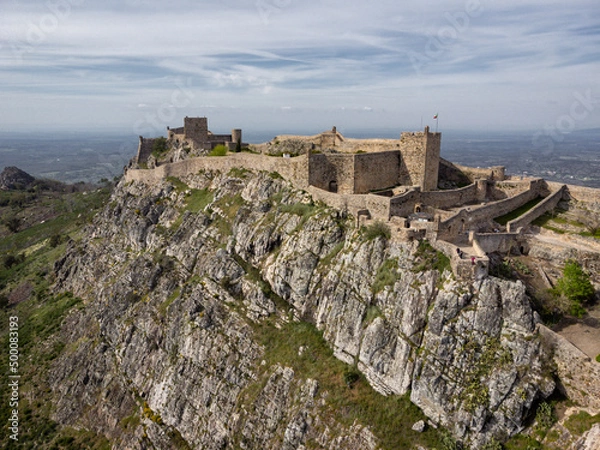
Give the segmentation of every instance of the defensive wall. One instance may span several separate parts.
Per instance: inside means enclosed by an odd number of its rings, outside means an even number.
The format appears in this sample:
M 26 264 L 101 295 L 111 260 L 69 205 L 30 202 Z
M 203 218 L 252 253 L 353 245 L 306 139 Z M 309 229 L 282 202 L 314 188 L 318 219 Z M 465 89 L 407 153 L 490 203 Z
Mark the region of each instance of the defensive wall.
M 135 160 L 136 164 L 147 161 L 151 154 L 153 150 L 153 146 L 156 140 L 155 138 L 144 138 L 141 136 L 139 136 L 139 140 L 138 151 Z
M 456 246 L 449 242 L 437 239 L 438 240 L 430 240 L 431 245 L 437 250 L 445 254 L 450 259 L 450 263 L 453 273 L 459 278 L 473 281 L 481 279 L 488 275 L 489 271 L 489 259 L 484 253 L 476 256 L 474 262 L 469 258 L 462 258 L 456 251 Z
M 326 191 L 310 185 L 307 189 L 312 196 L 314 200 L 321 201 L 326 204 L 337 209 L 347 211 L 358 218 L 361 212 L 365 215 L 369 215 L 373 220 L 388 221 L 390 218 L 390 198 L 371 194 L 338 194 Z
M 566 185 L 562 185 L 558 190 L 549 195 L 541 202 L 534 207 L 517 218 L 507 223 L 506 226 L 508 232 L 516 232 L 521 228 L 531 224 L 533 221 L 547 212 L 552 211 L 564 197 L 567 188 Z
M 127 181 L 136 181 L 151 184 L 157 183 L 169 176 L 180 177 L 197 173 L 202 170 L 214 170 L 226 172 L 234 168 L 244 168 L 259 171 L 276 172 L 289 181 L 297 188 L 305 190 L 308 186 L 308 156 L 304 155 L 293 158 L 286 158 L 266 157 L 249 153 L 236 153 L 220 157 L 199 157 L 177 162 L 162 164 L 153 169 L 127 169 L 123 177 Z
M 596 209 L 600 208 L 600 190 L 598 189 L 591 188 L 574 185 L 566 185 L 565 198 L 579 202 L 588 203 L 592 205 L 596 205 Z M 564 185 L 556 182 L 546 182 L 551 190 L 555 191 L 559 189 Z
M 386 152 L 355 154 L 319 154 L 309 153 L 309 184 L 331 192 L 336 192 L 342 194 L 365 194 L 371 191 L 393 187 L 399 184 L 399 171 L 401 156 L 399 151 L 386 151 Z
M 529 189 L 514 196 L 506 199 L 495 201 L 479 207 L 468 207 L 459 211 L 456 215 L 445 221 L 440 223 L 439 230 L 439 238 L 446 240 L 453 240 L 460 234 L 468 231 L 477 224 L 507 214 L 539 196 L 546 188 L 544 179 L 533 179 L 528 181 Z
M 508 253 L 516 245 L 521 246 L 524 242 L 524 238 L 521 238 L 519 233 L 481 233 L 469 232 L 469 242 L 474 248 L 478 255 L 484 255 L 490 253 L 497 252 Z

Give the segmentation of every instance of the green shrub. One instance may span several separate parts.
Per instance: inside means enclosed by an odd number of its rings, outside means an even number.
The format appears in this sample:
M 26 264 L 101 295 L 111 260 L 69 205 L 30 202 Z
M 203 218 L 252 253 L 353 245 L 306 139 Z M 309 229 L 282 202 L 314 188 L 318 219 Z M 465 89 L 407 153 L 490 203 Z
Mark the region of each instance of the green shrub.
M 21 219 L 15 216 L 13 216 L 4 220 L 3 222 L 10 232 L 14 233 L 18 232 L 21 225 Z
M 391 239 L 391 231 L 388 225 L 380 221 L 377 221 L 372 224 L 368 225 L 364 230 L 364 235 L 367 240 L 373 240 L 379 237 L 386 239 Z
M 57 233 L 58 234 L 54 234 L 50 237 L 49 242 L 50 247 L 55 248 L 62 243 L 63 239 L 61 235 Z
M 164 155 L 168 150 L 167 142 L 166 138 L 162 137 L 160 137 L 156 139 L 155 140 L 152 147 L 152 155 L 157 159 Z
M 344 372 L 343 375 L 344 381 L 348 387 L 348 388 L 352 388 L 356 382 L 358 382 L 360 378 L 360 374 L 356 369 L 352 367 L 348 367 Z
M 563 277 L 558 280 L 556 284 L 556 290 L 570 300 L 581 303 L 585 303 L 589 301 L 593 298 L 595 291 L 590 279 L 590 275 L 584 271 L 579 263 L 574 260 L 567 260 L 563 272 Z
M 597 362 L 600 362 L 600 354 L 598 354 L 595 359 L 596 359 Z
M 501 443 L 494 438 L 492 436 L 492 439 L 481 447 L 481 450 L 503 450 L 503 447 Z
M 553 426 L 557 419 L 553 406 L 546 402 L 542 402 L 538 407 L 535 418 L 536 422 L 536 429 L 540 432 L 544 434 L 547 430 Z
M 228 153 L 228 149 L 225 145 L 221 144 L 216 146 L 208 153 L 208 156 L 224 156 Z
M 426 270 L 436 270 L 441 273 L 443 273 L 445 269 L 451 271 L 451 266 L 450 259 L 443 253 L 434 249 L 428 241 L 424 239 L 425 240 L 420 241 L 416 251 L 415 256 L 419 262 L 412 271 L 417 273 Z

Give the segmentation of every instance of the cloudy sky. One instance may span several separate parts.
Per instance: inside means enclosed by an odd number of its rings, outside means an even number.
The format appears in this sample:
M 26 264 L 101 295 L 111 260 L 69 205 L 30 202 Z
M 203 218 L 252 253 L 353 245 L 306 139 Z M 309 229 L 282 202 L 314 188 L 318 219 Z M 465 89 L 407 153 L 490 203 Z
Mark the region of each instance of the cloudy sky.
M 211 130 L 221 132 L 236 127 L 287 132 L 325 130 L 336 124 L 343 131 L 374 128 L 419 129 L 422 123 L 434 126 L 433 114 L 438 113 L 440 130 L 540 130 L 564 132 L 600 126 L 600 7 L 597 0 L 513 0 L 413 1 L 383 0 L 373 4 L 362 0 L 222 0 L 218 2 L 183 0 L 2 0 L 0 7 L 0 131 L 56 128 L 108 130 L 117 129 L 133 134 L 160 135 L 166 125 L 181 126 L 183 116 L 208 116 Z

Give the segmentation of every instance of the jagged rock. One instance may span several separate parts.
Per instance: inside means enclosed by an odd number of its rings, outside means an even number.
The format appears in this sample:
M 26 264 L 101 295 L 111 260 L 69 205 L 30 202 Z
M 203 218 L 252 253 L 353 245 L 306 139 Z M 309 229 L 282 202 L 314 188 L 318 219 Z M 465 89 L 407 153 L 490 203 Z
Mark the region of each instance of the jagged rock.
M 342 213 L 311 203 L 306 193 L 295 191 L 282 180 L 265 173 L 239 175 L 204 172 L 181 180 L 191 188 L 211 190 L 212 202 L 201 212 L 186 211 L 186 195 L 167 181 L 150 188 L 138 183 L 119 183 L 108 206 L 88 230 L 89 239 L 70 244 L 66 256 L 55 265 L 57 290 L 70 290 L 86 299 L 86 308 L 71 316 L 63 331 L 73 345 L 54 363 L 50 385 L 59 398 L 54 418 L 62 424 L 87 427 L 111 437 L 117 447 L 142 448 L 147 444 L 165 448 L 165 436 L 174 430 L 194 448 L 302 448 L 308 441 L 330 449 L 374 449 L 380 444 L 376 435 L 363 424 L 341 425 L 326 407 L 326 395 L 315 381 L 283 364 L 271 364 L 255 330 L 268 320 L 280 324 L 299 319 L 315 323 L 340 360 L 356 365 L 376 390 L 385 395 L 410 394 L 410 398 L 435 424 L 445 425 L 459 438 L 478 446 L 495 436 L 509 436 L 520 431 L 534 403 L 554 390 L 547 351 L 540 340 L 523 284 L 488 278 L 474 285 L 458 282 L 433 271 L 413 272 L 415 244 L 364 239 Z M 398 262 L 394 280 L 375 293 L 373 284 L 383 263 L 390 258 Z M 148 431 L 143 439 L 139 428 L 123 431 L 118 421 L 137 414 Z M 81 406 L 73 407 L 71 398 L 82 398 Z
M 420 433 L 421 433 L 425 430 L 426 426 L 425 421 L 421 420 L 417 422 L 412 426 L 412 430 L 416 431 Z

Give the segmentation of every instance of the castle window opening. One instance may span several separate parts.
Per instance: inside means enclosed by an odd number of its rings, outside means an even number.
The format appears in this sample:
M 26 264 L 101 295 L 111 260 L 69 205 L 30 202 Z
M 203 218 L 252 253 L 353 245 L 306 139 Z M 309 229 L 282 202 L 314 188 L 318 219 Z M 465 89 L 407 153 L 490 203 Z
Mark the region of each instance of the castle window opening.
M 333 180 L 329 182 L 329 191 L 335 193 L 339 192 L 338 191 L 338 188 L 337 181 L 335 180 Z

